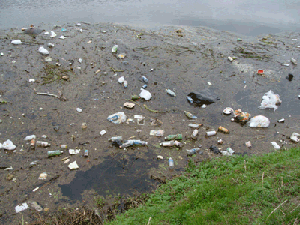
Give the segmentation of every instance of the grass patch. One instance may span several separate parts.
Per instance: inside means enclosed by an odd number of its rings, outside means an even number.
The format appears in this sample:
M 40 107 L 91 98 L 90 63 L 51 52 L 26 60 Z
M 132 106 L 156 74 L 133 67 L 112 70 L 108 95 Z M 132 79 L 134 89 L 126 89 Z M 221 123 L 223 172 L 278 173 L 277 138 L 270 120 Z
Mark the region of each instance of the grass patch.
M 51 64 L 46 64 L 42 71 L 45 75 L 41 77 L 43 80 L 43 85 L 46 84 L 51 83 L 55 81 L 58 81 L 63 80 L 61 81 L 69 80 L 69 75 L 71 71 L 71 70 L 62 69 L 61 67 Z
M 300 218 L 300 148 L 281 151 L 260 156 L 244 157 L 240 156 L 236 157 L 224 157 L 218 158 L 196 165 L 190 162 L 185 174 L 162 185 L 156 190 L 154 194 L 150 195 L 148 200 L 137 208 L 129 210 L 123 214 L 117 216 L 115 220 L 111 221 L 107 221 L 107 224 L 147 224 L 151 216 L 150 224 L 299 224 Z

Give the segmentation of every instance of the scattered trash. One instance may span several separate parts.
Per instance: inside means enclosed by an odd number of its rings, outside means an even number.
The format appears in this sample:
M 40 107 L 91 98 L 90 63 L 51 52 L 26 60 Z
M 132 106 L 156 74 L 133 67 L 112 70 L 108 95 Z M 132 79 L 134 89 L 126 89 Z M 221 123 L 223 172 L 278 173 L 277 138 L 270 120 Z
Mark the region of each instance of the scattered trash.
M 148 79 L 144 76 L 142 76 L 142 81 L 146 83 L 148 83 Z
M 122 77 L 118 78 L 118 83 L 122 84 L 123 83 L 125 79 L 124 80 L 124 76 L 120 76 Z
M 290 81 L 291 82 L 294 76 L 292 75 L 294 74 L 289 73 L 287 77 L 286 75 L 286 79 Z
M 166 90 L 166 91 L 170 96 L 175 97 L 176 96 L 175 92 L 171 91 L 173 90 L 167 89 Z
M 297 63 L 296 59 L 292 58 L 291 59 L 292 64 L 297 65 Z
M 226 134 L 229 134 L 229 130 L 227 128 L 220 126 L 219 128 L 218 126 L 218 131 L 222 132 Z
M 187 96 L 187 99 L 190 104 L 193 104 L 193 99 L 191 97 Z
M 100 133 L 101 137 L 102 136 L 107 133 L 106 130 L 101 130 Z
M 135 101 L 139 99 L 140 97 L 136 95 L 132 95 L 131 98 L 131 100 Z
M 65 149 L 69 148 L 68 147 L 67 145 L 60 145 L 60 148 Z
M 150 133 L 151 136 L 163 136 L 164 134 L 164 130 L 151 130 Z
M 211 151 L 215 154 L 220 154 L 221 153 L 219 149 L 220 148 L 215 147 L 217 146 L 212 145 L 209 147 L 210 151 Z
M 80 113 L 83 111 L 81 108 L 76 108 L 76 111 Z
M 140 125 L 145 125 L 145 117 L 141 115 L 134 115 L 134 118 L 137 119 L 137 124 Z
M 0 54 L 2 56 L 4 56 L 4 53 L 2 51 Z
M 169 158 L 169 167 L 173 168 L 174 166 L 174 161 L 170 156 Z
M 176 134 L 174 135 L 169 135 L 165 137 L 165 140 L 169 140 L 167 141 L 172 140 L 182 140 L 182 134 Z
M 48 43 L 47 46 L 51 48 L 55 46 L 53 43 Z
M 51 145 L 51 144 L 47 142 L 37 141 L 36 144 L 37 147 L 43 147 L 44 148 L 52 146 Z
M 126 121 L 127 117 L 124 113 L 125 112 L 118 112 L 116 113 L 111 115 L 106 119 L 109 121 L 115 124 L 120 124 Z
M 63 151 L 57 150 L 53 151 L 49 151 L 47 152 L 48 156 L 48 157 L 52 157 L 60 155 L 64 152 Z
M 150 100 L 151 98 L 151 93 L 148 91 L 142 88 L 141 89 L 140 88 L 141 92 L 139 95 L 140 97 L 146 100 Z
M 242 112 L 241 109 L 236 110 L 234 111 L 235 117 L 234 115 L 234 120 L 238 122 L 245 123 L 249 120 L 251 115 L 250 114 L 246 112 Z
M 117 54 L 117 58 L 122 59 L 124 59 L 126 55 L 127 54 L 123 53 L 118 55 Z
M 158 154 L 157 159 L 162 160 L 163 160 L 163 156 L 159 155 Z
M 69 154 L 72 155 L 79 154 L 80 153 L 80 149 L 75 149 L 77 150 L 73 149 L 69 149 Z
M 123 106 L 130 109 L 134 108 L 135 104 L 133 103 L 126 102 L 126 104 L 125 102 Z
M 57 36 L 57 35 L 54 31 L 50 31 L 51 34 L 50 35 L 51 38 L 53 38 Z
M 15 146 L 12 141 L 10 139 L 6 139 L 8 140 L 6 141 L 2 144 L 0 142 L 0 148 L 2 148 L 10 151 L 15 149 L 16 148 L 16 144 Z
M 15 45 L 23 44 L 22 43 L 22 41 L 20 40 L 12 40 L 11 43 Z
M 118 45 L 114 45 L 112 48 L 112 53 L 116 53 L 118 50 Z
M 195 129 L 192 134 L 192 138 L 195 139 L 196 139 L 199 132 L 199 130 Z
M 290 64 L 283 64 L 284 66 L 289 67 Z
M 38 206 L 37 202 L 28 202 L 28 203 L 30 206 L 31 207 L 35 209 L 37 211 L 43 211 L 43 209 L 39 204 Z
M 233 156 L 231 155 L 234 154 L 234 150 L 233 152 L 232 148 L 227 148 L 226 151 L 219 151 L 224 155 L 229 156 Z
M 143 146 L 148 145 L 148 142 L 143 141 L 139 140 L 128 140 L 124 142 L 120 147 L 121 148 L 125 148 L 131 146 Z
M 23 139 L 26 141 L 34 139 L 36 139 L 36 136 L 34 135 L 29 135 L 31 136 L 27 136 Z
M 252 146 L 250 141 L 246 142 L 245 141 L 245 145 L 249 148 L 253 147 Z
M 280 119 L 276 122 L 280 123 L 284 123 L 285 119 L 283 118 L 281 119 Z
M 274 147 L 275 150 L 279 150 L 280 148 L 280 146 L 275 142 L 271 142 L 271 143 Z
M 82 58 L 79 58 L 78 61 L 80 63 L 82 63 L 83 59 L 82 61 Z
M 76 162 L 75 160 L 74 162 L 69 164 L 68 166 L 70 170 L 80 169 L 79 168 L 79 167 Z
M 227 107 L 223 110 L 223 114 L 228 115 L 232 114 L 233 113 L 233 109 L 229 107 Z
M 299 133 L 292 133 L 292 136 L 291 134 L 290 138 L 293 142 L 298 143 L 299 142 L 299 138 L 298 138 L 300 135 Z
M 83 130 L 87 128 L 87 123 L 82 123 L 82 128 Z
M 123 84 L 124 86 L 124 88 L 127 88 L 128 84 L 128 83 L 125 79 Z
M 45 60 L 47 62 L 51 62 L 52 60 L 52 58 L 50 57 L 46 57 Z
M 191 113 L 186 111 L 184 111 L 184 114 L 190 119 L 196 119 L 197 117 Z
M 208 137 L 213 136 L 217 134 L 217 132 L 213 130 L 214 131 L 210 131 L 206 132 L 206 136 Z
M 262 115 L 258 115 L 250 119 L 249 124 L 250 127 L 268 127 L 270 123 L 269 119 L 266 117 Z
M 40 46 L 38 50 L 41 54 L 46 55 L 50 54 L 49 53 L 49 51 L 42 46 Z
M 187 151 L 187 155 L 190 156 L 195 154 L 200 151 L 200 148 L 192 148 L 194 149 L 186 150 Z
M 84 157 L 88 157 L 88 151 L 87 148 L 84 152 Z
M 66 37 L 62 35 L 58 38 L 64 40 Z
M 47 178 L 47 174 L 48 173 L 44 172 L 40 174 L 38 179 L 45 180 Z
M 224 143 L 222 139 L 220 139 L 216 142 L 220 145 L 222 145 Z
M 214 96 L 214 94 L 209 89 L 205 89 L 205 90 L 198 92 L 190 92 L 187 96 L 193 99 L 193 103 L 198 104 L 196 105 L 201 105 L 205 104 L 208 105 L 214 103 L 218 98 Z
M 212 84 L 211 82 L 207 82 L 210 87 Z
M 37 187 L 31 191 L 34 192 L 38 190 L 39 188 L 40 187 Z
M 203 126 L 203 124 L 188 124 L 189 127 L 194 128 L 198 128 Z
M 28 209 L 28 205 L 25 201 L 25 203 L 20 204 L 22 205 L 17 205 L 15 208 L 16 213 L 18 213 L 27 209 Z
M 176 146 L 181 147 L 182 145 L 182 143 L 177 141 L 170 141 L 166 142 L 163 142 L 159 144 L 164 147 L 169 147 Z
M 66 32 L 68 30 L 65 28 L 61 28 L 62 33 L 63 32 Z
M 264 70 L 261 70 L 261 69 L 257 71 L 257 74 L 263 76 L 264 74 Z
M 35 79 L 29 79 L 28 82 L 30 83 L 34 83 L 35 81 Z

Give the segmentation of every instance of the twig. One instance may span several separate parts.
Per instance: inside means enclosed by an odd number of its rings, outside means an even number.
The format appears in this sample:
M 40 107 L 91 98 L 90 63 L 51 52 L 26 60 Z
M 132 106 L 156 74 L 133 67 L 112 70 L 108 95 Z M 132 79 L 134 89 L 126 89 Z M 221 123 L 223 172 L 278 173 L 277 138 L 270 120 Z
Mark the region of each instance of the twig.
M 151 217 L 149 217 L 148 224 L 146 225 L 150 225 Z
M 167 113 L 164 111 L 153 110 L 149 108 L 144 104 L 145 109 L 146 109 L 151 112 L 156 113 Z
M 287 199 L 283 202 L 277 207 L 268 215 L 267 220 L 269 217 L 270 215 L 271 217 L 271 213 L 272 214 L 281 206 L 289 199 Z
M 63 97 L 62 93 L 59 92 L 59 95 L 51 94 L 49 92 L 45 93 L 40 92 L 36 92 L 35 88 L 34 91 L 37 95 L 45 95 L 57 98 L 62 101 L 66 101 L 67 99 Z
M 262 176 L 262 187 L 263 185 L 264 173 L 263 171 Z
M 246 165 L 246 160 L 244 160 L 244 168 L 246 173 L 246 168 L 247 170 Z
M 112 67 L 109 68 L 115 73 L 118 72 L 124 72 L 124 70 L 121 70 L 115 69 Z
M 293 209 L 290 213 L 291 213 L 295 210 L 300 206 L 300 203 L 298 206 Z

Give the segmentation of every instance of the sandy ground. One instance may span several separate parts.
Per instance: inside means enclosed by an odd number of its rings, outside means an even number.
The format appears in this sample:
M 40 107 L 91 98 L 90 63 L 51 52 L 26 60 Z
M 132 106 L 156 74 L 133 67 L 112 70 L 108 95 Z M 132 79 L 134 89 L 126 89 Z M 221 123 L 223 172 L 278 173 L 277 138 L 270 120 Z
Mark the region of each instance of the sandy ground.
M 0 111 L 1 127 L 0 143 L 10 139 L 17 146 L 14 151 L 1 150 L 0 155 L 1 202 L 0 207 L 1 223 L 12 224 L 20 223 L 22 217 L 28 222 L 32 221 L 35 209 L 31 207 L 17 214 L 14 207 L 25 202 L 36 202 L 48 213 L 60 207 L 76 207 L 84 204 L 95 208 L 95 197 L 129 196 L 151 191 L 156 185 L 182 172 L 190 159 L 197 163 L 212 157 L 225 157 L 208 150 L 212 144 L 224 150 L 230 146 L 237 154 L 247 155 L 267 153 L 275 150 L 270 142 L 275 141 L 282 147 L 291 147 L 297 145 L 289 141 L 289 136 L 294 132 L 299 132 L 299 66 L 290 63 L 291 58 L 298 60 L 300 41 L 299 33 L 286 33 L 278 35 L 267 35 L 259 37 L 246 37 L 201 27 L 163 27 L 154 31 L 114 24 L 83 24 L 67 24 L 60 26 L 40 25 L 44 31 L 54 31 L 58 35 L 53 38 L 43 32 L 34 38 L 15 29 L 0 31 L 0 50 L 3 54 L 0 58 L 0 88 L 1 100 Z M 232 116 L 223 115 L 222 110 L 227 107 L 250 113 L 252 117 L 256 115 L 265 115 L 271 122 L 268 128 L 254 128 L 231 121 Z M 186 98 L 191 91 L 201 91 L 205 89 L 211 91 L 219 100 L 205 108 L 189 104 Z M 108 139 L 114 136 L 122 136 L 124 140 L 131 138 L 148 142 L 148 146 L 123 149 L 112 146 Z M 280 95 L 282 102 L 276 111 L 259 109 L 263 94 L 270 90 Z M 132 95 L 139 95 L 140 89 L 145 83 L 140 78 L 145 75 L 149 80 L 147 90 L 153 95 L 150 101 L 139 99 L 133 109 L 124 108 L 123 104 L 130 101 Z M 165 148 L 158 146 L 168 134 L 182 133 L 184 146 L 180 148 Z M 52 147 L 30 149 L 30 142 L 24 141 L 25 136 L 35 134 L 38 141 L 48 141 Z M 127 117 L 134 120 L 119 124 L 114 124 L 108 121 L 106 117 L 117 112 L 124 112 Z M 219 133 L 215 136 L 205 138 L 205 133 L 210 130 L 217 130 L 220 125 L 230 130 L 229 134 Z M 191 123 L 203 124 L 196 139 L 191 138 L 193 129 L 187 126 Z M 202 153 L 188 158 L 185 150 L 200 146 Z M 46 152 L 50 150 L 62 150 L 63 154 L 58 157 L 48 158 Z M 164 137 L 149 136 L 150 130 L 164 130 Z M 141 115 L 145 117 L 145 125 L 138 125 L 134 115 Z M 168 157 L 173 157 L 175 164 L 174 172 L 169 170 Z M 185 116 L 184 111 L 192 112 L 198 118 L 191 121 Z M 79 170 L 70 170 L 67 165 L 76 160 Z M 37 51 L 41 45 L 49 51 L 49 55 L 43 55 Z M 127 89 L 117 81 L 122 75 L 128 83 Z M 77 149 L 81 150 L 78 155 L 68 155 L 68 149 Z M 176 93 L 175 98 L 168 95 L 165 89 L 170 89 Z M 21 39 L 22 45 L 12 45 L 11 40 Z M 157 119 L 163 123 L 158 126 L 151 124 L 152 119 Z M 61 98 L 36 94 L 40 92 L 54 94 Z M 47 172 L 47 178 L 43 180 L 38 179 L 42 172 Z M 293 73 L 293 80 L 289 81 L 285 78 L 289 73 Z M 264 76 L 257 75 L 257 69 L 264 69 Z M 113 45 L 118 45 L 118 53 L 112 53 Z M 245 147 L 246 141 L 251 141 L 252 148 Z M 71 158 L 68 164 L 61 160 L 66 157 Z M 125 53 L 125 59 L 119 59 L 117 55 Z M 217 145 L 217 140 L 223 138 L 223 145 Z M 82 156 L 86 148 L 89 152 L 88 157 Z M 30 163 L 38 159 L 37 165 L 31 167 Z M 237 58 L 232 62 L 228 61 L 228 56 Z M 284 124 L 276 121 L 282 118 L 286 118 Z M 107 134 L 100 136 L 100 130 L 106 130 Z M 61 149 L 59 145 L 68 145 L 67 149 Z M 164 160 L 157 160 L 157 155 L 163 156 Z M 55 47 L 49 48 L 47 43 L 53 43 Z M 77 112 L 75 108 L 80 108 L 83 112 Z M 51 57 L 52 61 L 48 62 L 46 57 Z M 86 123 L 86 128 L 82 128 L 82 123 Z M 12 169 L 3 170 L 11 165 Z M 62 34 L 66 39 L 59 39 Z M 68 31 L 60 31 L 63 27 Z

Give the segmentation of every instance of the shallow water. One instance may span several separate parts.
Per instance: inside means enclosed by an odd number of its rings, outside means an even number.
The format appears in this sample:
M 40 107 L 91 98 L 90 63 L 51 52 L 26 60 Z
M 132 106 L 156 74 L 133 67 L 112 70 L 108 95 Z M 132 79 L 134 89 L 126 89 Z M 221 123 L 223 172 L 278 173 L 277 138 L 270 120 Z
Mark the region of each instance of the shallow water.
M 206 26 L 221 30 L 236 32 L 242 34 L 255 36 L 262 33 L 276 33 L 288 30 L 299 31 L 300 27 L 299 23 L 300 19 L 299 13 L 300 9 L 299 1 L 294 0 L 276 1 L 242 0 L 220 1 L 216 0 L 208 1 L 185 0 L 187 1 L 156 0 L 152 1 L 142 0 L 65 0 L 61 1 L 57 0 L 50 1 L 42 0 L 33 0 L 29 1 L 21 0 L 9 0 L 0 2 L 0 28 L 22 27 L 26 27 L 32 24 L 37 25 L 41 23 L 45 23 L 60 24 L 68 22 L 77 22 L 81 21 L 93 23 L 98 22 L 112 22 L 125 23 L 133 25 L 147 26 L 152 28 L 163 25 L 175 25 Z

